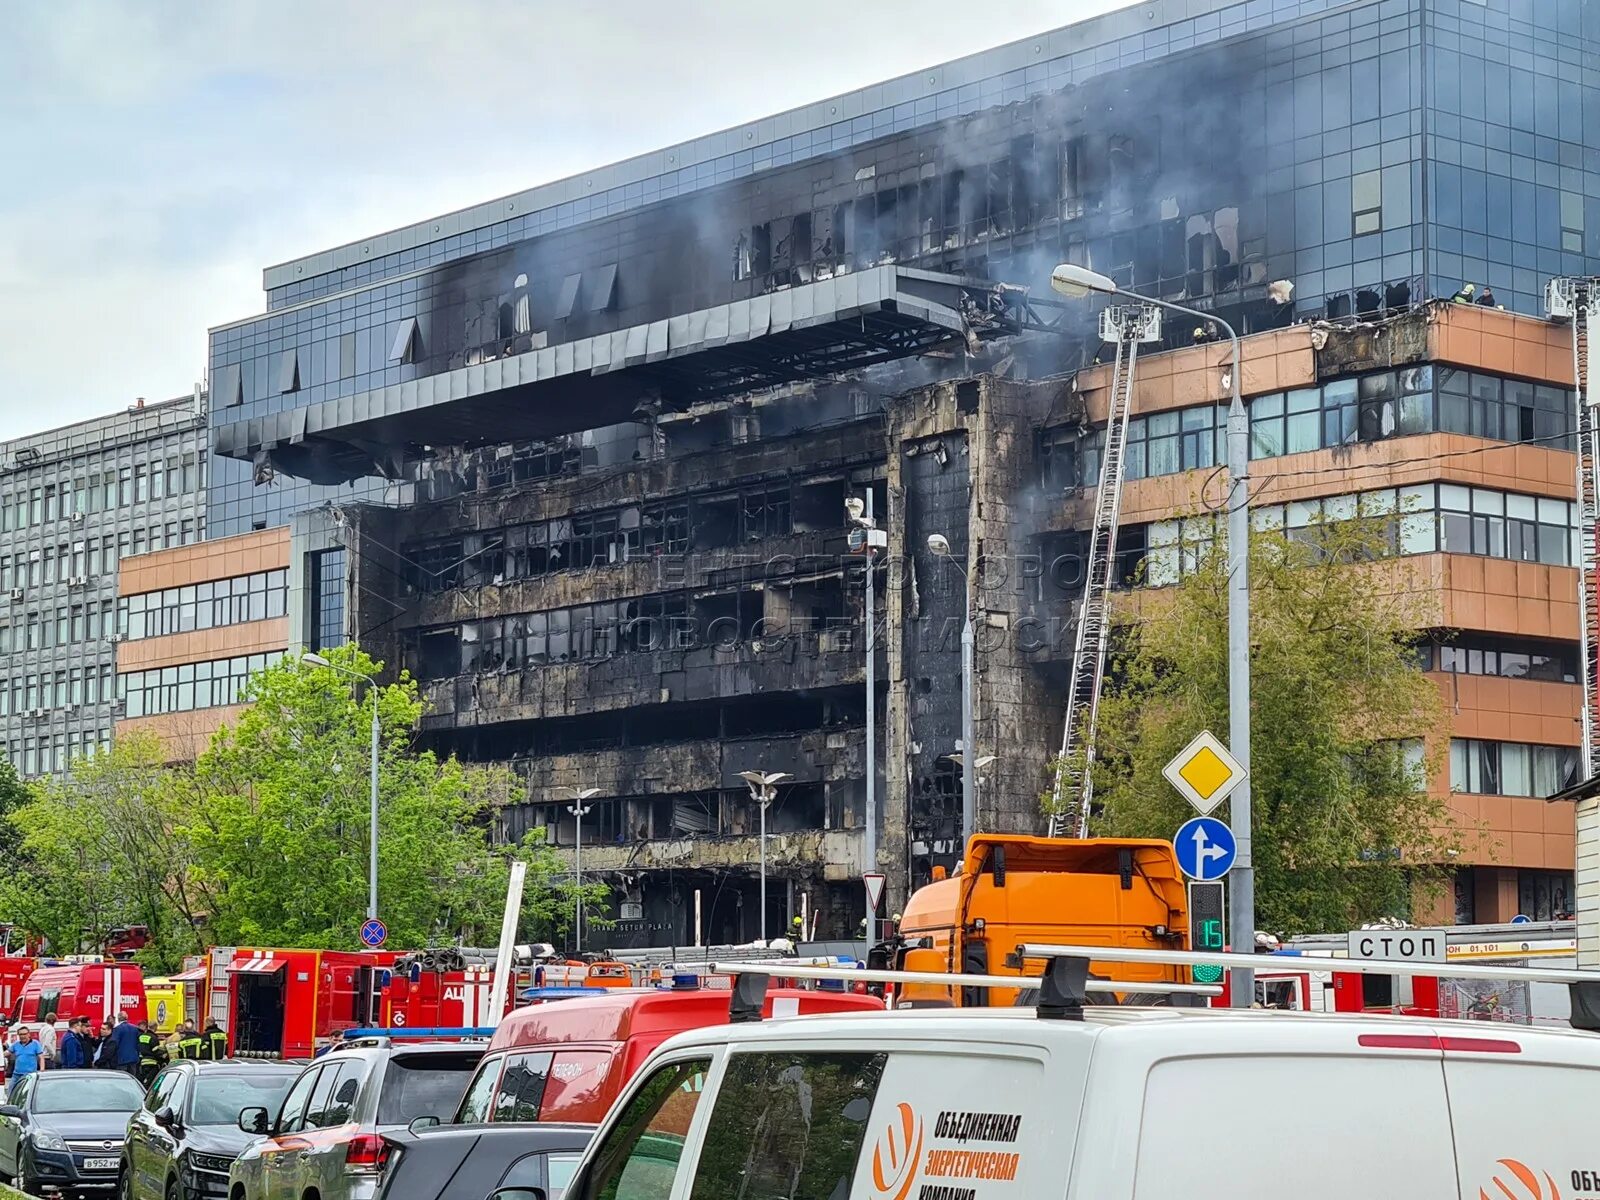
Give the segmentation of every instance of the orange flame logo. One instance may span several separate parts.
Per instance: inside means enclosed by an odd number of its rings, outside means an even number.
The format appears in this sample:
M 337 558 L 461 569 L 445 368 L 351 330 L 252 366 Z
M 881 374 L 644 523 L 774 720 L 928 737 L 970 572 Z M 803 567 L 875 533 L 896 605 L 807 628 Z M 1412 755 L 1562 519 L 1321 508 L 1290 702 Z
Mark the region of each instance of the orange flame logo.
M 1498 1161 L 1498 1165 L 1510 1173 L 1521 1187 L 1514 1187 L 1498 1175 L 1494 1176 L 1492 1181 L 1499 1194 L 1491 1195 L 1486 1189 L 1480 1188 L 1478 1200 L 1562 1200 L 1559 1189 L 1549 1173 L 1545 1171 L 1542 1185 L 1537 1173 L 1531 1168 L 1517 1160 L 1503 1159 Z
M 873 1182 L 878 1192 L 895 1200 L 905 1200 L 913 1184 L 923 1140 L 923 1124 L 910 1105 L 902 1102 L 897 1105 L 897 1117 L 879 1137 L 873 1153 Z

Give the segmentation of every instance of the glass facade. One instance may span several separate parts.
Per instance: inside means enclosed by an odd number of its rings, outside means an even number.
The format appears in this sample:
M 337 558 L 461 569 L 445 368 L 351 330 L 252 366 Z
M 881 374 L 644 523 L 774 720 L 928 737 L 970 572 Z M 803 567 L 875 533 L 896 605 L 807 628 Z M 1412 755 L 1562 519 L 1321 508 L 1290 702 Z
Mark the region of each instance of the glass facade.
M 187 711 L 239 703 L 251 676 L 282 660 L 282 653 L 252 655 L 124 673 L 117 675 L 118 698 L 124 706 L 126 718 L 134 718 Z
M 287 598 L 287 570 L 280 569 L 183 586 L 121 598 L 118 604 L 118 629 L 127 640 L 169 635 L 285 616 Z
M 688 161 L 638 181 L 327 270 L 274 287 L 268 314 L 212 331 L 213 424 L 344 398 L 371 390 L 890 261 L 1043 287 L 1056 261 L 1079 261 L 1134 287 L 1224 314 L 1247 330 L 1308 316 L 1373 313 L 1476 282 L 1507 308 L 1537 312 L 1546 275 L 1600 273 L 1599 77 L 1600 13 L 1573 0 L 1376 0 L 1340 6 L 1319 0 L 1252 0 L 1095 47 L 1055 53 L 1065 41 L 1043 35 L 1031 64 L 895 103 L 907 81 L 880 85 L 880 105 L 803 132 L 750 134 L 749 143 Z M 269 448 L 282 470 L 220 460 L 209 507 L 213 535 L 284 523 L 292 511 L 326 500 L 386 495 L 375 478 L 344 484 L 321 468 L 315 436 L 302 446 Z M 1265 284 L 1279 278 L 1295 282 L 1295 303 L 1280 311 L 1265 301 Z

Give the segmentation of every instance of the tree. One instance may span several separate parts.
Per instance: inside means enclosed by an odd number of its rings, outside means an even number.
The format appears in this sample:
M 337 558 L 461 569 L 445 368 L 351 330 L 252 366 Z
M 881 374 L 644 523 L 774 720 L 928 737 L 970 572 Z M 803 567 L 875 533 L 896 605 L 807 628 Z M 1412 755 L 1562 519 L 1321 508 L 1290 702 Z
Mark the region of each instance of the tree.
M 495 811 L 521 794 L 516 778 L 505 769 L 468 766 L 415 747 L 414 733 L 423 708 L 415 682 L 403 674 L 394 684 L 362 686 L 342 671 L 285 660 L 254 676 L 246 690 L 250 706 L 233 726 L 220 729 L 194 766 L 198 801 L 183 831 L 195 850 L 197 868 L 215 900 L 209 931 L 217 943 L 338 948 L 356 947 L 368 895 L 370 706 L 376 701 L 380 718 L 378 903 L 393 945 L 420 946 L 441 941 L 492 945 L 498 938 L 509 863 L 516 856 L 530 864 L 523 905 L 523 927 L 543 931 L 560 924 L 573 893 L 559 884 L 561 860 L 535 835 L 514 846 L 491 846 L 489 833 Z M 382 666 L 351 645 L 324 654 L 336 666 L 372 679 Z
M 1251 545 L 1251 771 L 1258 926 L 1286 933 L 1338 931 L 1384 915 L 1409 916 L 1415 895 L 1437 889 L 1464 832 L 1446 801 L 1426 788 L 1439 752 L 1421 755 L 1422 739 L 1448 729 L 1439 692 L 1423 672 L 1412 647 L 1418 630 L 1436 623 L 1404 580 L 1410 566 L 1389 552 L 1396 517 L 1326 523 L 1292 537 L 1258 532 Z M 1182 552 L 1198 557 L 1197 569 L 1169 592 L 1145 594 L 1143 619 L 1125 633 L 1100 710 L 1094 793 L 1104 807 L 1097 833 L 1166 838 L 1192 813 L 1161 775 L 1161 769 L 1197 732 L 1206 727 L 1228 740 L 1226 556 L 1190 546 Z
M 13 921 L 28 932 L 45 937 L 57 953 L 102 946 L 110 929 L 123 924 L 142 924 L 149 929 L 149 942 L 142 956 L 152 968 L 174 968 L 184 954 L 200 949 L 198 895 L 188 848 L 179 828 L 190 797 L 185 775 L 166 766 L 161 742 L 152 735 L 136 733 L 120 738 L 108 751 L 75 759 L 66 775 L 39 781 L 29 799 L 8 815 L 3 839 L 16 838 L 22 860 L 0 886 L 0 902 Z

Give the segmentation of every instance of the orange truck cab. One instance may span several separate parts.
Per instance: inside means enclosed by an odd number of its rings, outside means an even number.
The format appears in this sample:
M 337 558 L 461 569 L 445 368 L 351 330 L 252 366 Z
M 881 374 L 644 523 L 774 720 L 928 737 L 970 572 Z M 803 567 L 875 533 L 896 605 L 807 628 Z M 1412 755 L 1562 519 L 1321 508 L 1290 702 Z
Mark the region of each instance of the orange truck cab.
M 1154 840 L 1114 839 L 1063 839 L 1004 834 L 976 834 L 970 838 L 960 872 L 922 887 L 911 896 L 899 924 L 899 948 L 889 965 L 897 967 L 908 949 L 925 946 L 942 953 L 946 970 L 955 973 L 1040 976 L 1044 961 L 1016 962 L 1013 954 L 1020 943 L 1049 943 L 1149 949 L 1180 949 L 1188 944 L 1187 890 L 1171 843 Z M 1187 968 L 1146 965 L 1091 964 L 1092 973 L 1115 979 L 1188 982 Z M 1014 990 L 958 989 L 955 1003 L 971 1006 L 1012 1006 L 1020 994 Z
M 517 1009 L 500 1024 L 455 1116 L 456 1123 L 503 1122 L 598 1122 L 653 1049 L 680 1032 L 729 1023 L 730 992 L 725 989 L 618 989 Z M 875 997 L 842 992 L 771 987 L 766 993 L 765 1017 L 883 1010 L 883 1002 Z

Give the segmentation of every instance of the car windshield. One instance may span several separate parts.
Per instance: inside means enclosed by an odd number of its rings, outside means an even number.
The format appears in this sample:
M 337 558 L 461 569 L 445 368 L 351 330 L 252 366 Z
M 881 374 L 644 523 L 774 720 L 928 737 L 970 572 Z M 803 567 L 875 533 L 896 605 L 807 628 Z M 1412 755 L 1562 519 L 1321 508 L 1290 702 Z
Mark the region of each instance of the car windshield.
M 108 1072 L 97 1075 L 74 1072 L 69 1075 L 53 1076 L 47 1072 L 35 1080 L 32 1110 L 39 1114 L 69 1112 L 133 1112 L 141 1106 L 143 1092 L 139 1085 L 130 1075 Z
M 196 1080 L 190 1105 L 189 1122 L 198 1126 L 232 1126 L 237 1123 L 239 1113 L 243 1108 L 260 1106 L 276 1113 L 297 1076 L 296 1072 L 267 1071 L 258 1073 L 201 1074 Z
M 397 1056 L 389 1062 L 382 1084 L 377 1120 L 380 1125 L 404 1125 L 421 1116 L 437 1116 L 443 1121 L 456 1111 L 465 1088 L 481 1056 L 479 1053 Z

